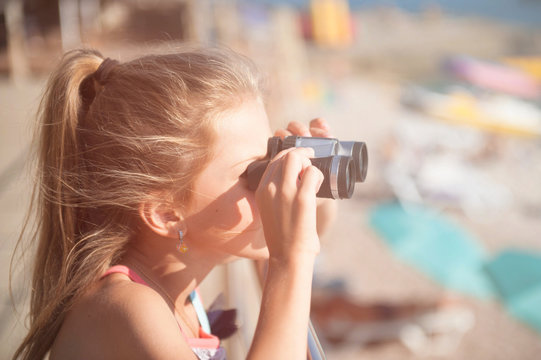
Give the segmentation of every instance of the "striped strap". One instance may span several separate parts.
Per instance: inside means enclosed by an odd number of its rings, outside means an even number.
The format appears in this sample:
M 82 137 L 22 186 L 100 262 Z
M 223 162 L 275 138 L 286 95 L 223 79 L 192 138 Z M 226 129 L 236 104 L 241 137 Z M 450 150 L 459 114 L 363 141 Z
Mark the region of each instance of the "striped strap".
M 199 295 L 196 290 L 195 290 L 190 293 L 190 299 L 193 305 L 197 315 L 200 324 L 202 328 L 206 333 L 210 334 L 211 332 L 210 324 L 207 315 L 200 298 Z

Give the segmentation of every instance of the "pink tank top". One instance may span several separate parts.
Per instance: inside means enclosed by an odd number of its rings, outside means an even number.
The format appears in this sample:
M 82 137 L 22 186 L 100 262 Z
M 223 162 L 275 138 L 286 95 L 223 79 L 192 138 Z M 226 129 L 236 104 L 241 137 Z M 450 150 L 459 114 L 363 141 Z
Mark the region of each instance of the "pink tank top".
M 225 349 L 221 347 L 219 338 L 204 331 L 200 324 L 199 331 L 199 338 L 188 338 L 179 325 L 179 329 L 193 351 L 200 360 L 225 360 Z M 100 277 L 103 278 L 111 274 L 118 273 L 126 275 L 134 282 L 150 287 L 136 272 L 124 265 L 115 265 L 110 268 Z

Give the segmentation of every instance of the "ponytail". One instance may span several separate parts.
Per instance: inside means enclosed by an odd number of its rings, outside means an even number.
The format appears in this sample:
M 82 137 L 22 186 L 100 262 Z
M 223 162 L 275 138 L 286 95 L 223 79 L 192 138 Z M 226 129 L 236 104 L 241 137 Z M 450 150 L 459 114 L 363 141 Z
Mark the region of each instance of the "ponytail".
M 71 176 L 79 166 L 77 155 L 80 151 L 77 130 L 78 124 L 82 121 L 96 91 L 88 85 L 102 62 L 102 57 L 98 52 L 89 50 L 78 50 L 66 54 L 58 67 L 49 80 L 38 113 L 38 176 L 34 200 L 39 221 L 34 236 L 39 239 L 33 271 L 30 307 L 30 329 L 25 339 L 15 353 L 13 358 L 32 359 L 40 359 L 44 357 L 52 344 L 61 326 L 66 310 L 74 296 L 76 288 L 72 282 L 67 271 L 66 263 L 75 246 L 77 224 L 76 185 Z

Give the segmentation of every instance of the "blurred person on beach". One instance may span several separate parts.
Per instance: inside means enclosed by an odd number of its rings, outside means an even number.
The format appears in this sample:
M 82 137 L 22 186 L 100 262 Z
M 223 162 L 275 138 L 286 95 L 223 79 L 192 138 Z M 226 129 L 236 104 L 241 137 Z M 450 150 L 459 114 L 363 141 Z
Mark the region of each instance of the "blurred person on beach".
M 335 203 L 315 198 L 324 176 L 309 160 L 314 150 L 296 147 L 280 152 L 268 166 L 256 192 L 248 190 L 243 174 L 250 163 L 266 155 L 267 139 L 272 135 L 263 103 L 261 78 L 251 61 L 227 49 L 189 49 L 165 55 L 148 55 L 123 64 L 102 56 L 98 51 L 84 49 L 67 52 L 50 77 L 39 109 L 36 140 L 38 173 L 31 211 L 37 215 L 37 227 L 29 245 L 35 247 L 28 333 L 13 357 L 24 359 L 67 359 L 149 359 L 225 359 L 225 352 L 215 331 L 229 327 L 209 322 L 196 289 L 213 267 L 241 257 L 267 262 L 259 319 L 247 358 L 262 359 L 306 359 L 308 323 L 313 266 L 320 247 L 316 223 L 325 224 L 333 217 Z M 328 125 L 318 118 L 306 126 L 294 122 L 275 135 L 328 136 Z

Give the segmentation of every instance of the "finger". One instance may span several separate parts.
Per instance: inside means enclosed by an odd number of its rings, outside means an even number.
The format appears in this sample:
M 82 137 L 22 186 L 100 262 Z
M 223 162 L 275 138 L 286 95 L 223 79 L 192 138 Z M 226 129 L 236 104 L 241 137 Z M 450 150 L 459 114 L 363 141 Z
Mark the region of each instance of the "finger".
M 313 137 L 332 137 L 330 130 L 330 127 L 326 121 L 321 118 L 317 118 L 310 121 L 310 131 Z
M 269 163 L 262 176 L 258 187 L 262 187 L 273 182 L 283 182 L 284 177 L 283 170 L 284 165 L 282 161 L 285 156 L 294 151 L 300 154 L 304 154 L 303 156 L 307 158 L 314 157 L 314 150 L 311 148 L 288 148 L 278 153 Z M 302 171 L 302 167 L 295 176 L 295 182 L 298 177 L 299 173 Z M 291 177 L 292 175 L 288 173 L 287 176 Z M 308 164 L 311 164 L 310 160 L 308 160 Z M 289 184 L 292 182 L 290 180 Z
M 293 134 L 289 131 L 284 129 L 279 129 L 275 131 L 274 136 L 278 136 L 282 139 L 287 136 L 291 136 Z
M 300 136 L 311 136 L 309 130 L 309 128 L 305 125 L 301 123 L 296 121 L 293 121 L 288 124 L 287 130 L 291 132 L 292 134 Z
M 280 152 L 271 160 L 267 166 L 266 170 L 264 172 L 260 181 L 260 185 L 269 183 L 274 176 L 277 172 L 281 173 L 280 167 L 281 167 L 279 160 L 290 152 L 297 148 L 288 148 Z
M 301 149 L 302 148 L 290 147 L 292 148 L 288 148 L 281 151 L 277 154 L 275 155 L 273 159 L 271 159 L 271 163 L 274 162 L 275 162 L 281 158 L 287 155 L 288 153 L 297 149 Z
M 309 125 L 311 129 L 313 127 L 314 127 L 322 129 L 328 132 L 330 132 L 330 127 L 328 123 L 322 118 L 316 118 L 311 120 Z
M 315 203 L 315 197 L 324 179 L 323 173 L 316 167 L 312 165 L 305 168 L 299 185 L 298 194 L 299 199 L 306 201 L 312 198 Z
M 304 153 L 308 156 L 313 157 L 314 155 L 313 149 L 309 148 L 297 148 L 293 147 L 281 151 L 270 161 L 260 181 L 260 185 L 269 183 L 273 181 L 280 181 L 283 177 L 282 174 L 283 170 L 282 169 L 283 165 L 281 160 L 289 153 L 297 150 Z M 275 180 L 279 178 L 280 180 Z
M 311 127 L 310 130 L 311 135 L 314 137 L 330 137 L 330 136 L 329 132 L 323 129 L 314 127 Z
M 286 193 L 292 194 L 297 191 L 299 177 L 303 174 L 304 170 L 311 165 L 310 157 L 314 157 L 314 151 L 310 148 L 297 148 L 293 151 L 288 153 L 284 158 L 284 163 L 282 173 L 282 184 Z

